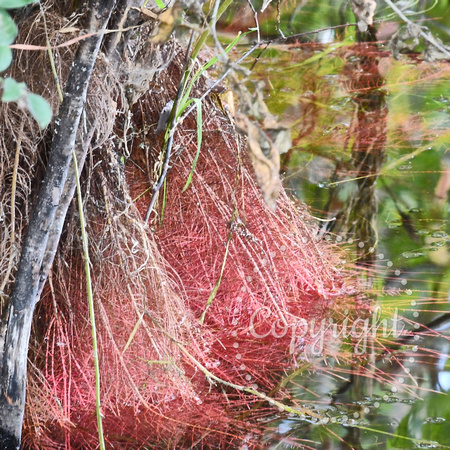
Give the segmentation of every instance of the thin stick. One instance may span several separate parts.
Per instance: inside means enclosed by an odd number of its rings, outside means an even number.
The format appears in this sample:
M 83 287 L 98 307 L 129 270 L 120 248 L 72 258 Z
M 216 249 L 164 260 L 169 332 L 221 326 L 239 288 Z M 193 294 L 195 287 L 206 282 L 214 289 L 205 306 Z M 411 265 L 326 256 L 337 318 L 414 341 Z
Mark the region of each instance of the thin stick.
M 277 407 L 281 410 L 296 415 L 308 415 L 317 419 L 323 419 L 320 415 L 306 408 L 297 407 L 295 408 L 271 398 L 266 394 L 257 390 L 257 389 L 231 383 L 218 377 L 212 373 L 205 367 L 193 356 L 187 351 L 183 344 L 170 335 L 159 323 L 156 319 L 155 320 L 147 310 L 143 313 L 149 317 L 152 321 L 160 330 L 164 334 L 180 349 L 187 358 L 191 360 L 194 365 L 205 375 L 208 380 L 216 382 L 222 385 L 230 387 L 239 391 L 251 394 L 268 402 L 272 405 Z
M 420 31 L 420 35 L 427 41 L 443 53 L 446 57 L 450 58 L 450 53 L 447 49 L 437 42 L 431 34 L 427 33 L 419 26 Z M 396 5 L 389 0 L 385 0 L 386 4 L 405 22 L 409 25 L 414 25 L 418 26 L 407 17 L 405 15 Z
M 158 194 L 168 173 L 171 156 L 171 152 L 173 144 L 173 138 L 177 123 L 177 111 L 184 88 L 188 73 L 187 69 L 189 62 L 189 57 L 193 43 L 194 31 L 192 31 L 188 47 L 186 52 L 185 59 L 182 71 L 182 78 L 179 85 L 176 97 L 171 114 L 171 119 L 169 127 L 169 136 L 165 153 L 162 171 L 157 183 L 152 188 L 153 195 L 145 217 L 144 222 L 147 223 L 156 202 Z
M 89 313 L 91 322 L 92 340 L 93 354 L 95 374 L 95 390 L 96 412 L 100 449 L 105 450 L 104 434 L 103 432 L 101 406 L 100 376 L 98 352 L 97 335 L 95 317 L 94 304 L 92 288 L 92 283 L 90 269 L 90 263 L 88 242 L 88 238 L 86 232 L 86 227 L 83 209 L 83 202 L 81 192 L 81 187 L 79 178 L 77 158 L 74 149 L 72 152 L 77 188 L 77 196 L 81 230 L 86 279 L 86 286 L 88 298 Z

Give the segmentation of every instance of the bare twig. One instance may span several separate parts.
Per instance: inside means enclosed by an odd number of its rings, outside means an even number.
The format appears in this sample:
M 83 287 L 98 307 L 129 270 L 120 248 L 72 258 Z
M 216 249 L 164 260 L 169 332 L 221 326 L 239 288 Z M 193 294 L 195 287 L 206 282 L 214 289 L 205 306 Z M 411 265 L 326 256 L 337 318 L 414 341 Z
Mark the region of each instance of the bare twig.
M 177 111 L 187 78 L 188 72 L 187 70 L 189 62 L 189 58 L 192 46 L 194 34 L 192 30 L 188 47 L 186 52 L 185 59 L 182 71 L 182 77 L 179 84 L 175 101 L 172 110 L 169 128 L 169 139 L 168 137 L 164 158 L 162 171 L 157 182 L 152 189 L 152 198 L 145 217 L 144 221 L 148 222 L 150 216 L 155 204 L 160 190 L 164 182 L 168 172 L 171 156 L 171 152 L 173 144 L 173 138 L 176 127 L 178 123 L 177 120 Z
M 406 23 L 409 25 L 419 26 L 420 31 L 420 35 L 428 42 L 440 51 L 450 59 L 450 53 L 445 47 L 435 40 L 435 39 L 430 33 L 426 33 L 420 26 L 415 24 L 390 0 L 385 0 L 386 4 Z

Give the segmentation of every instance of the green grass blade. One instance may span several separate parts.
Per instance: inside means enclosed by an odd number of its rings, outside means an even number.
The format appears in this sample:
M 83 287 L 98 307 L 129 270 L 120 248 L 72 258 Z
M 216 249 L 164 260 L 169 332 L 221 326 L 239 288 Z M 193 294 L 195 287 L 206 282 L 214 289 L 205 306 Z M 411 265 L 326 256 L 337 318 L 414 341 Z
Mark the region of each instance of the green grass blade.
M 203 324 L 207 311 L 213 302 L 217 294 L 219 288 L 221 284 L 222 279 L 226 263 L 229 252 L 229 245 L 231 241 L 232 235 L 231 230 L 228 235 L 225 252 L 224 258 L 222 264 L 221 271 L 218 279 L 206 303 L 205 308 L 199 320 L 200 323 Z
M 200 99 L 192 99 L 187 105 L 192 102 L 195 102 L 197 110 L 197 150 L 192 166 L 191 170 L 185 185 L 182 190 L 182 193 L 185 192 L 191 183 L 199 156 L 202 142 L 202 105 Z

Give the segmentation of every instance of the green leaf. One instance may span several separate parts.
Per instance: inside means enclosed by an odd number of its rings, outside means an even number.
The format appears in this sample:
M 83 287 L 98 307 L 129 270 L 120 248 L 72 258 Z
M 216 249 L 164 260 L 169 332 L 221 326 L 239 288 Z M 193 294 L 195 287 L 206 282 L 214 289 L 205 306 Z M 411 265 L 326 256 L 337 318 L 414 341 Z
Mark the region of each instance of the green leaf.
M 28 107 L 29 110 L 42 129 L 46 127 L 50 123 L 52 116 L 52 111 L 50 106 L 48 102 L 40 96 L 35 94 L 31 93 L 27 95 Z
M 12 52 L 10 48 L 8 46 L 4 45 L 0 45 L 0 72 L 1 72 L 7 69 L 11 63 L 12 59 Z
M 3 84 L 3 90 L 2 101 L 5 102 L 17 101 L 20 97 L 26 93 L 26 83 L 19 83 L 12 78 L 5 78 Z
M 2 0 L 0 0 L 0 45 L 9 45 L 13 42 L 17 35 L 18 31 L 16 24 L 8 13 L 8 12 L 1 8 L 1 4 Z
M 156 5 L 161 9 L 163 9 L 167 6 L 160 0 L 155 0 Z
M 0 0 L 0 8 L 11 9 L 20 8 L 29 4 L 34 3 L 36 3 L 40 0 Z

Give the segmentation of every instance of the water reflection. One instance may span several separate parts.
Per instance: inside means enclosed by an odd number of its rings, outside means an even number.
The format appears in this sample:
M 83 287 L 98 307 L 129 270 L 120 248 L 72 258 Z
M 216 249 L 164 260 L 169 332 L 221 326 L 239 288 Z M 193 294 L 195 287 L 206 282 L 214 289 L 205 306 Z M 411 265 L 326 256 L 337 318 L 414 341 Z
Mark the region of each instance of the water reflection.
M 388 109 L 386 101 L 385 81 L 378 69 L 379 58 L 376 44 L 370 42 L 376 31 L 371 27 L 367 33 L 359 33 L 360 43 L 350 48 L 346 55 L 346 60 L 342 73 L 343 83 L 355 106 L 352 119 L 345 138 L 344 155 L 351 148 L 351 160 L 344 163 L 340 160 L 336 166 L 332 181 L 329 199 L 324 207 L 330 221 L 325 222 L 324 231 L 330 231 L 341 235 L 357 237 L 357 261 L 359 265 L 373 266 L 377 244 L 376 220 L 378 207 L 375 191 L 376 181 L 384 160 L 387 135 L 387 119 Z M 339 205 L 339 210 L 335 209 L 339 195 L 340 181 L 346 178 L 353 179 L 355 185 L 343 205 Z M 370 281 L 372 277 L 368 275 L 369 282 L 367 288 L 371 288 Z
M 407 65 L 401 66 L 387 58 L 372 39 L 375 34 L 372 29 L 363 42 L 348 47 L 340 53 L 321 60 L 313 70 L 306 70 L 296 84 L 282 75 L 272 86 L 281 86 L 292 98 L 277 95 L 270 106 L 293 122 L 294 147 L 284 159 L 285 185 L 301 199 L 311 204 L 322 221 L 321 237 L 345 244 L 350 259 L 357 265 L 366 296 L 356 301 L 354 311 L 336 313 L 341 322 L 347 314 L 360 323 L 360 332 L 364 334 L 364 321 L 368 320 L 363 351 L 355 351 L 362 340 L 349 333 L 341 342 L 333 342 L 320 358 L 316 357 L 314 371 L 302 371 L 291 384 L 296 400 L 321 414 L 322 419 L 285 417 L 273 424 L 266 443 L 268 448 L 431 448 L 450 445 L 450 403 L 447 395 L 450 387 L 449 338 L 450 318 L 447 314 L 450 282 L 448 222 L 448 196 L 450 180 L 446 149 L 448 117 L 444 119 L 438 112 L 446 103 L 445 83 L 428 84 L 425 88 L 416 82 L 422 75 L 420 66 L 414 66 L 416 75 L 410 79 Z M 404 333 L 396 339 L 380 332 L 383 320 L 391 327 L 397 313 Z M 433 109 L 427 100 L 430 94 L 443 96 Z M 373 321 L 373 311 L 378 306 L 381 313 Z M 370 332 L 378 327 L 378 333 Z

